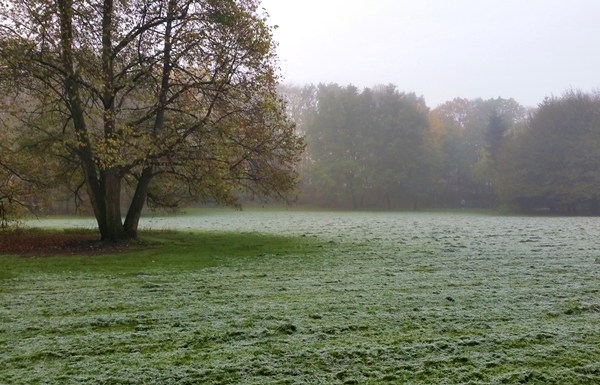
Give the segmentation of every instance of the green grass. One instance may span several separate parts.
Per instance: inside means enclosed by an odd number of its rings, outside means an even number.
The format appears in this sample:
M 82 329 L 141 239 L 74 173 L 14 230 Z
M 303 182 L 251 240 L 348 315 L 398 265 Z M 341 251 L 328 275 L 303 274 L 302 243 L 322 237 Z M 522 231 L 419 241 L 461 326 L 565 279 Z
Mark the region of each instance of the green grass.
M 239 258 L 289 254 L 307 255 L 315 253 L 322 245 L 314 240 L 256 233 L 196 232 L 170 231 L 148 231 L 141 236 L 142 244 L 133 244 L 130 251 L 115 253 L 109 250 L 103 255 L 60 256 L 24 258 L 0 255 L 0 278 L 14 278 L 36 274 L 56 274 L 60 275 L 79 274 L 126 274 L 138 271 L 147 272 L 169 270 L 182 270 L 189 271 L 232 262 Z M 82 233 L 88 230 L 41 230 L 33 229 L 34 232 L 49 233 Z
M 334 242 L 312 236 L 298 237 L 252 233 L 156 232 L 143 236 L 153 247 L 121 254 L 100 256 L 29 258 L 0 256 L 0 384 L 400 384 L 600 384 L 600 277 L 598 265 L 583 254 L 567 261 L 554 261 L 529 249 L 508 253 L 500 249 L 488 254 L 474 253 L 456 241 L 437 244 L 419 239 L 395 242 L 368 240 Z

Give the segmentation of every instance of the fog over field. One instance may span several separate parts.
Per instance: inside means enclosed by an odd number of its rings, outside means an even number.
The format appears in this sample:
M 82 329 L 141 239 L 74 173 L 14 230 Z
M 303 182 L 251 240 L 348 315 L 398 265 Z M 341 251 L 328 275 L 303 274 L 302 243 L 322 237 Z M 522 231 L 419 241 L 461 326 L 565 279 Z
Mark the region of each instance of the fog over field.
M 206 1 L 192 0 L 0 0 L 0 384 L 22 385 L 363 384 L 507 384 L 600 385 L 600 197 L 600 0 L 307 0 L 303 1 L 257 0 Z

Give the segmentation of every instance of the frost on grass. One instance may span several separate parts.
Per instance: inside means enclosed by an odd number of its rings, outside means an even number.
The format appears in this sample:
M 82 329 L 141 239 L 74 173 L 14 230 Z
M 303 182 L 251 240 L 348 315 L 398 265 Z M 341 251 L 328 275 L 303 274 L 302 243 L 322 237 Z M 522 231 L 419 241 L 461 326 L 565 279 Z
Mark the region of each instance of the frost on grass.
M 600 223 L 594 218 L 502 218 L 462 215 L 438 215 L 250 212 L 212 216 L 206 225 L 217 230 L 262 231 L 320 237 L 325 245 L 322 255 L 267 255 L 221 260 L 217 265 L 191 271 L 157 269 L 124 275 L 91 272 L 66 275 L 46 274 L 25 274 L 0 280 L 0 383 L 21 384 L 211 384 L 310 384 L 395 383 L 498 384 L 530 383 L 547 384 L 587 384 L 600 382 L 600 264 L 596 238 L 600 231 Z

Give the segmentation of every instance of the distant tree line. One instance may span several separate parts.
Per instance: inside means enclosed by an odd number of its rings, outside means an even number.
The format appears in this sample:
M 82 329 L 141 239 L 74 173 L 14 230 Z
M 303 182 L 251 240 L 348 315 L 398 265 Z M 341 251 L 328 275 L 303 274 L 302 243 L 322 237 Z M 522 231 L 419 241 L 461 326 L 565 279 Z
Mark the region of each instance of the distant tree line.
M 335 84 L 284 86 L 280 90 L 288 102 L 288 111 L 308 144 L 299 169 L 301 177 L 299 204 L 335 208 L 366 209 L 405 209 L 466 207 L 485 208 L 503 207 L 516 210 L 591 213 L 600 213 L 600 97 L 575 90 L 558 97 L 546 98 L 536 109 L 528 109 L 511 99 L 454 99 L 430 110 L 421 97 L 400 91 L 393 85 L 362 89 Z

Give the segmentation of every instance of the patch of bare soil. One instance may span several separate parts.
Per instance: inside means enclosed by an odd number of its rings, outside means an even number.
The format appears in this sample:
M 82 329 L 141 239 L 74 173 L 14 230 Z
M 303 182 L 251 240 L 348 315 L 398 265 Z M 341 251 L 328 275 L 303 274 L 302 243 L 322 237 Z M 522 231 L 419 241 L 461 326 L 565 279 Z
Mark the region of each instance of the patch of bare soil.
M 42 232 L 35 230 L 31 231 L 25 230 L 20 230 L 16 231 L 0 231 L 0 255 L 18 255 L 26 257 L 34 257 L 64 255 L 92 255 L 123 252 L 131 248 L 132 245 L 141 245 L 138 241 L 125 242 L 116 244 L 101 242 L 98 235 L 92 232 L 84 231 L 80 233 Z

